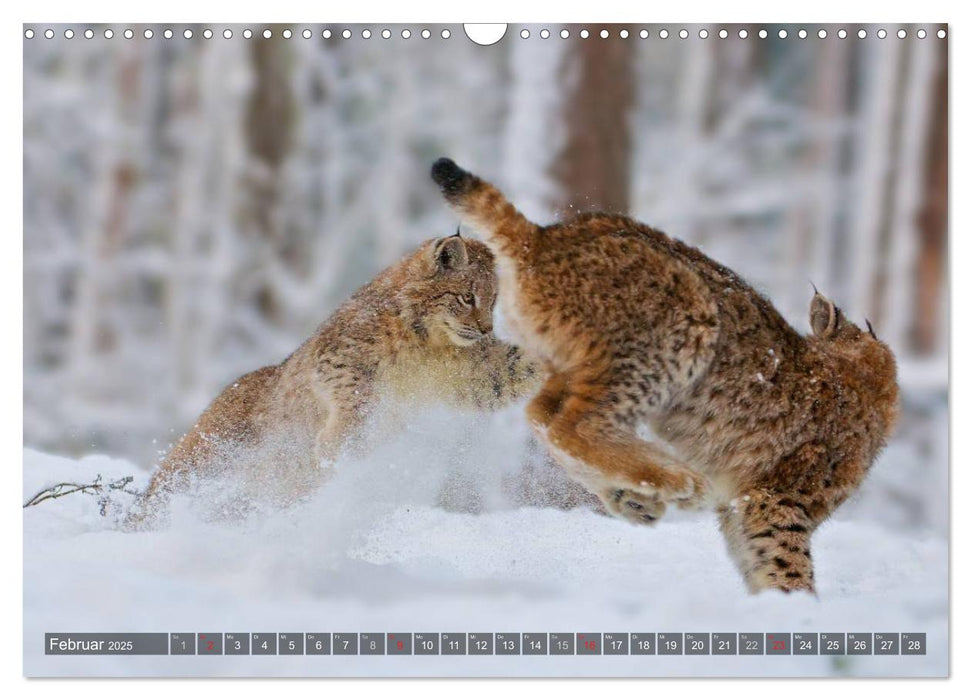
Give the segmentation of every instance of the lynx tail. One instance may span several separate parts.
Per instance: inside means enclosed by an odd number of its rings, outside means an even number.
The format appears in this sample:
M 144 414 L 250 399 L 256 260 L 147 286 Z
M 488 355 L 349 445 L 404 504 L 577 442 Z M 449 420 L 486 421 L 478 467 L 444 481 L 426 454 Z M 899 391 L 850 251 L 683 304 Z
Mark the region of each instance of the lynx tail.
M 490 243 L 504 248 L 506 253 L 513 254 L 516 247 L 521 246 L 537 230 L 537 226 L 524 217 L 504 196 L 497 188 L 477 176 L 462 169 L 452 159 L 440 158 L 432 166 L 431 177 L 439 186 L 446 200 L 459 215 L 463 222 L 474 228 Z

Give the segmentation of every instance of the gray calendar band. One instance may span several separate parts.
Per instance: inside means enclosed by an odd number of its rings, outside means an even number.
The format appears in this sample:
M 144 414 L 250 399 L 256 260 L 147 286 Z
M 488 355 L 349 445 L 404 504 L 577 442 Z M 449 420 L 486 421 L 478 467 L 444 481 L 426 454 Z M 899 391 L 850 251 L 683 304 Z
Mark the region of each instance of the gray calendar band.
M 169 651 L 169 633 L 45 633 L 45 655 L 167 655 Z
M 174 656 L 215 655 L 388 655 L 472 655 L 477 656 L 518 655 L 739 655 L 743 656 L 800 655 L 927 655 L 926 633 L 698 633 L 421 633 L 184 633 L 45 633 L 45 655 L 170 655 Z

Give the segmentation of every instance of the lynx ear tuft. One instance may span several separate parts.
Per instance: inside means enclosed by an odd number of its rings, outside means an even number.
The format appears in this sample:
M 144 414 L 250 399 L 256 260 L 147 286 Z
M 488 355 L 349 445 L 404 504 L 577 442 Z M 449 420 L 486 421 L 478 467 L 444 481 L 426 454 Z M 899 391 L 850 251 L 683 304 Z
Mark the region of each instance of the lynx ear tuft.
M 810 323 L 812 331 L 817 337 L 826 338 L 830 336 L 835 332 L 837 325 L 838 310 L 834 303 L 816 291 L 813 297 L 810 307 Z
M 438 272 L 443 272 L 464 268 L 468 263 L 468 251 L 464 240 L 458 234 L 436 241 L 433 250 L 433 257 Z

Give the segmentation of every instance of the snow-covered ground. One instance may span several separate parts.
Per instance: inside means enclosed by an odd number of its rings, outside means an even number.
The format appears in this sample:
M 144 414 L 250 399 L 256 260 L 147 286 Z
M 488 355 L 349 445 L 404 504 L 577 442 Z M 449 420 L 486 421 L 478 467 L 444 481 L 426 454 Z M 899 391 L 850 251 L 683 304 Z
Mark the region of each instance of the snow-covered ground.
M 948 544 L 938 530 L 920 536 L 864 516 L 873 508 L 853 508 L 822 527 L 814 540 L 819 596 L 774 594 L 749 597 L 727 556 L 712 514 L 669 513 L 656 527 L 636 527 L 583 508 L 571 510 L 503 505 L 499 499 L 479 499 L 478 513 L 458 512 L 437 505 L 447 465 L 462 462 L 467 474 L 494 475 L 488 459 L 466 441 L 420 429 L 384 445 L 366 459 L 343 463 L 337 477 L 304 503 L 284 511 L 260 511 L 240 523 L 214 522 L 205 513 L 205 497 L 178 500 L 170 527 L 153 532 L 125 533 L 108 517 L 100 516 L 95 498 L 79 494 L 24 510 L 24 672 L 30 676 L 139 675 L 346 675 L 680 676 L 685 675 L 928 676 L 948 673 Z M 626 656 L 496 656 L 52 657 L 43 655 L 43 633 L 80 631 L 237 632 L 625 632 L 927 632 L 927 656 L 818 657 Z M 74 461 L 27 449 L 24 462 L 24 496 L 61 480 L 133 475 L 142 487 L 150 472 L 128 462 L 97 455 Z M 514 462 L 507 450 L 497 457 Z

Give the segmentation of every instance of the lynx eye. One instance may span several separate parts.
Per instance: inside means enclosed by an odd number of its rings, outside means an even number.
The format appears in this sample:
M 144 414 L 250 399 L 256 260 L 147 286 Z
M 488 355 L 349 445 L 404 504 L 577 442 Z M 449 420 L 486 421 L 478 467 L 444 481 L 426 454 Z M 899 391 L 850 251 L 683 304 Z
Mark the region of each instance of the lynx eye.
M 458 300 L 461 305 L 465 307 L 475 307 L 475 299 L 474 295 L 470 294 L 458 295 Z

